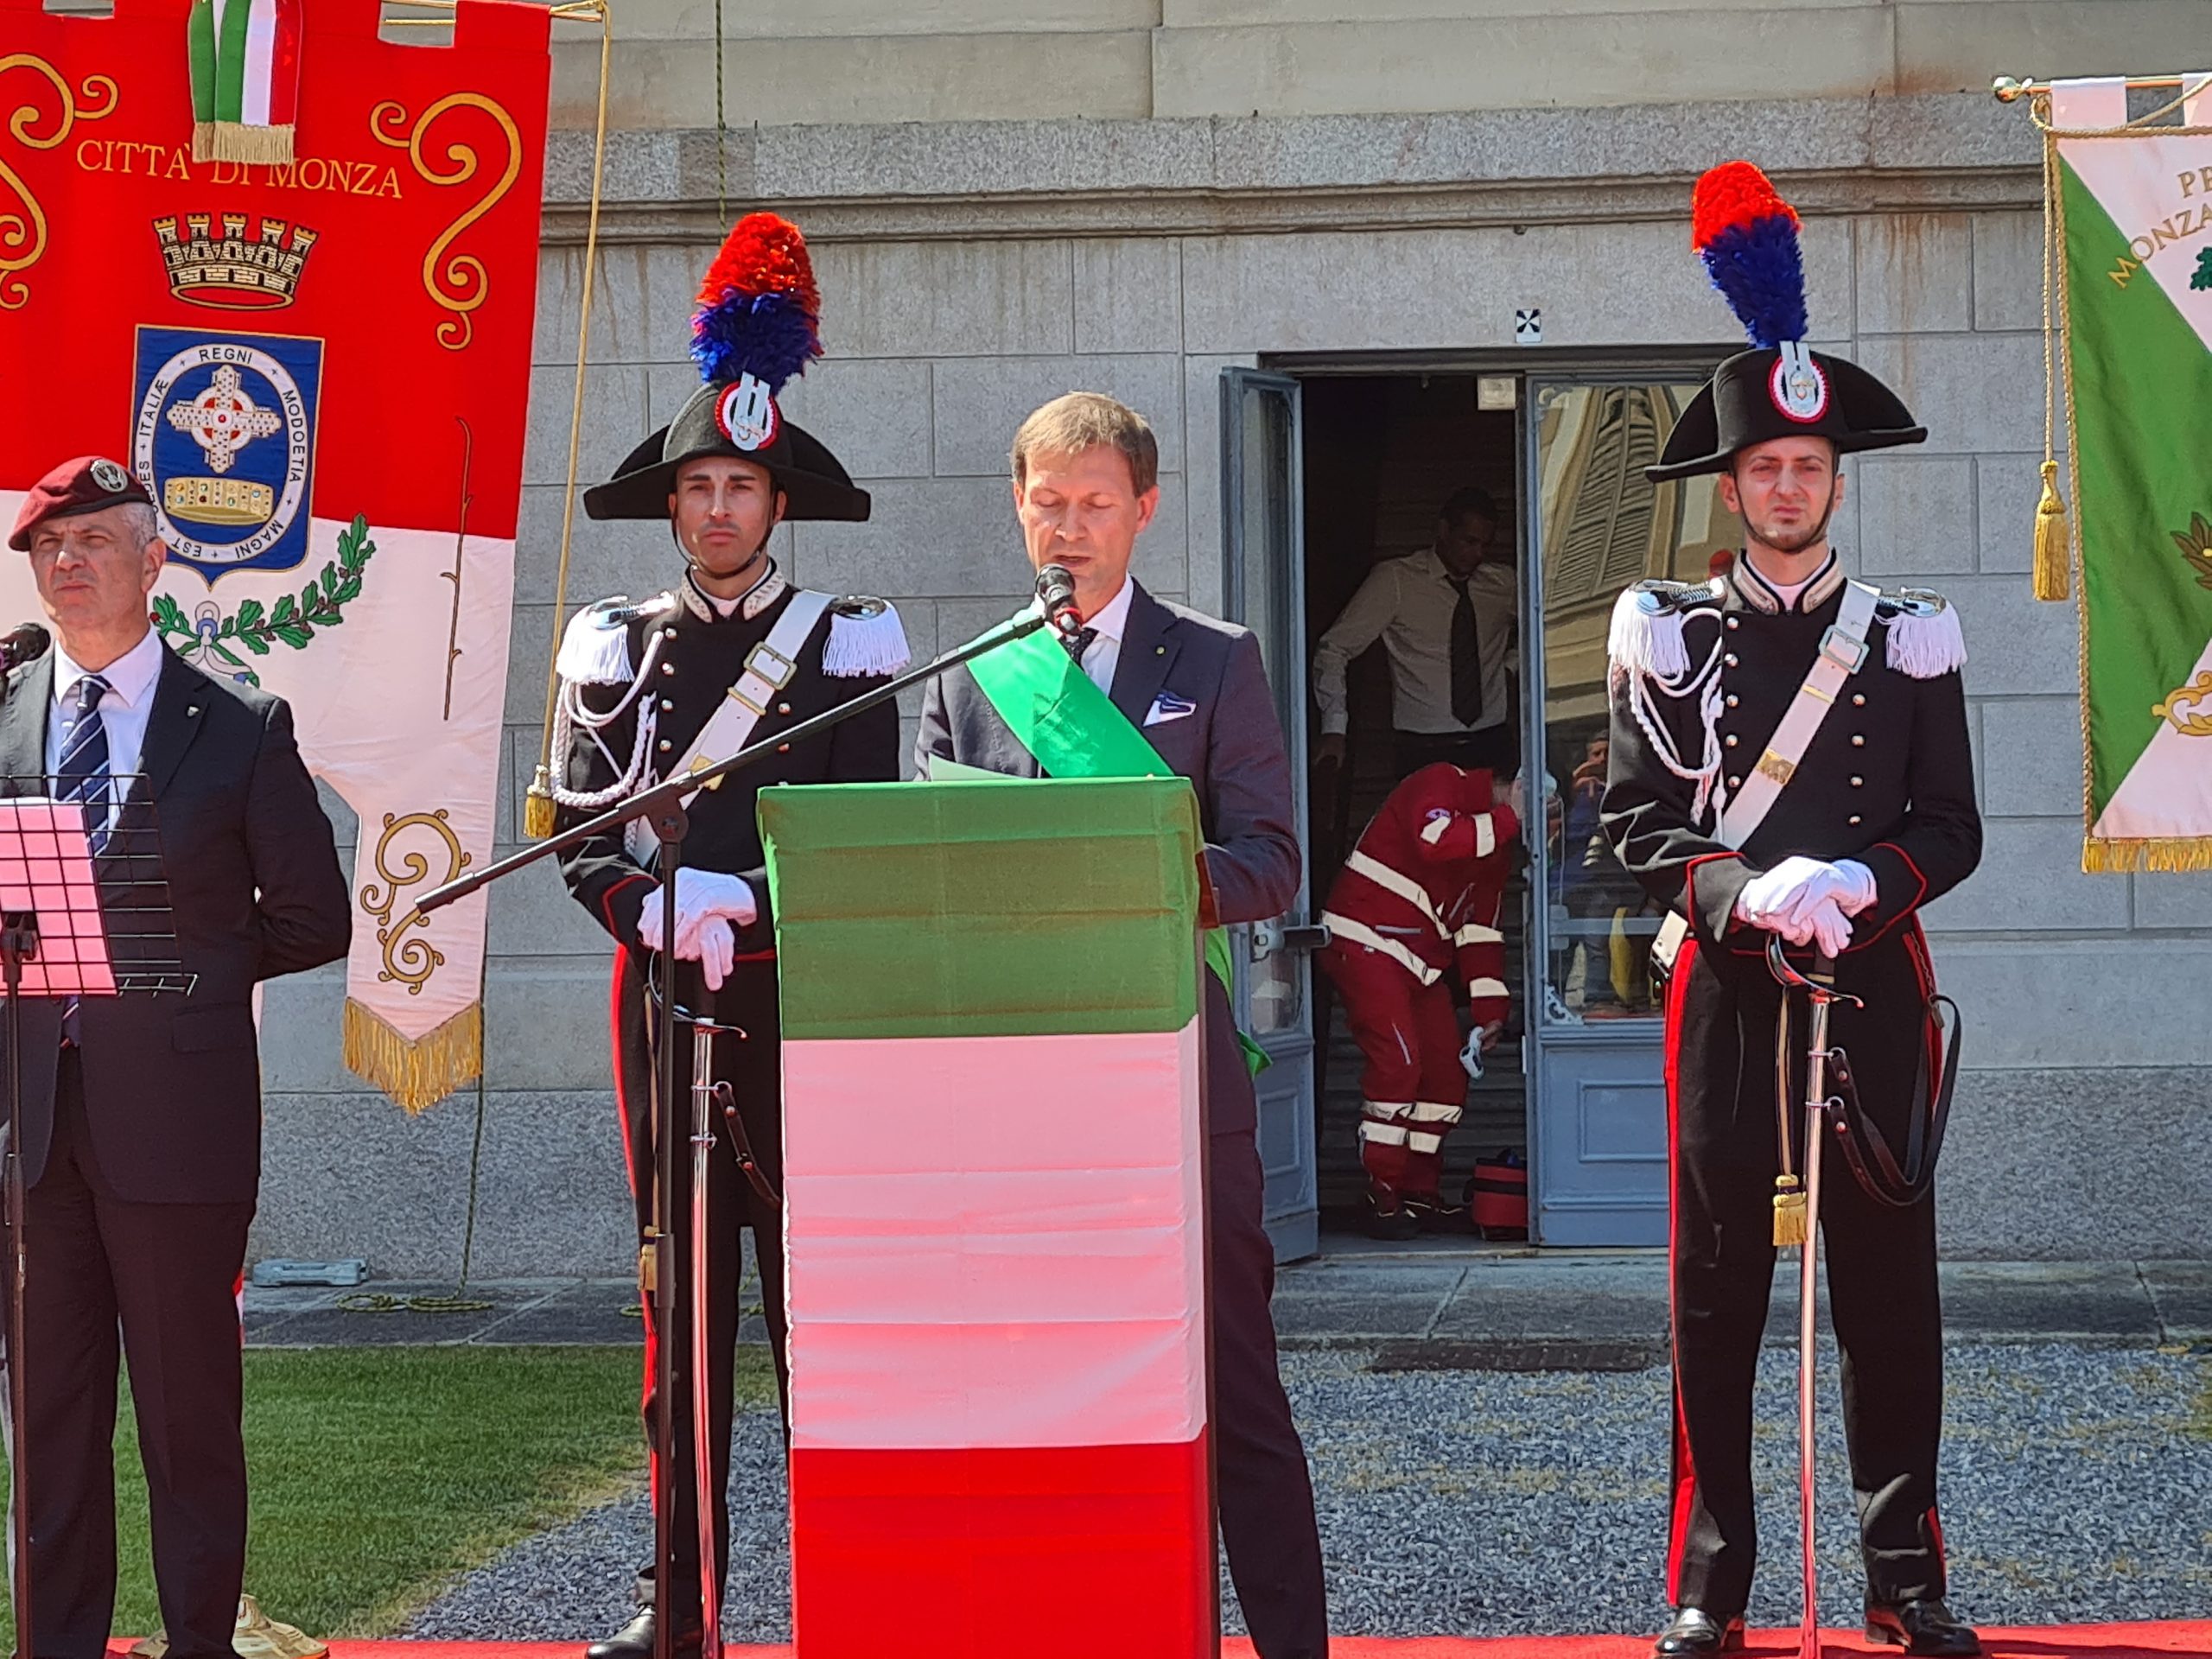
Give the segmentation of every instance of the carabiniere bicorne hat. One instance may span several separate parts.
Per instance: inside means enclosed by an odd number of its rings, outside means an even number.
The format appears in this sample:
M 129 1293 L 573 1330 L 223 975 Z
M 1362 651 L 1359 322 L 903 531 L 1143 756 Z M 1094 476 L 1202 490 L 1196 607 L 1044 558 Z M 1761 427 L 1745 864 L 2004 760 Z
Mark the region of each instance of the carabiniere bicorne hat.
M 754 213 L 735 226 L 701 286 L 690 350 L 704 381 L 669 423 L 632 450 L 610 480 L 585 493 L 585 510 L 593 519 L 668 519 L 673 481 L 683 464 L 706 456 L 728 455 L 763 465 L 786 499 L 786 519 L 856 522 L 868 518 L 872 502 L 827 447 L 785 416 L 777 400 L 786 381 L 822 354 L 818 334 L 819 298 L 804 238 L 795 226 L 773 214 Z
M 1847 359 L 1810 351 L 1802 342 L 1808 321 L 1796 215 L 1756 166 L 1733 161 L 1710 170 L 1700 179 L 1694 196 L 1694 245 L 1751 339 L 1752 348 L 1726 359 L 1682 413 L 1646 478 L 1655 482 L 1726 470 L 1735 454 L 1753 445 L 1793 435 L 1826 438 L 1842 454 L 1921 442 L 1928 436 L 1899 397 L 1873 375 Z

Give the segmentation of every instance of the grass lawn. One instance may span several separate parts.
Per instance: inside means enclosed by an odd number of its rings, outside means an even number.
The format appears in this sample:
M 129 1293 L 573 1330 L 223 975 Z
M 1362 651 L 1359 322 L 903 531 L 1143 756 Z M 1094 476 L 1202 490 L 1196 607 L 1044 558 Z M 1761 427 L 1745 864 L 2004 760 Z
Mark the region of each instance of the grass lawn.
M 245 1586 L 271 1616 L 322 1637 L 387 1635 L 458 1575 L 515 1541 L 625 1491 L 644 1477 L 644 1448 L 638 1414 L 639 1351 L 634 1348 L 390 1347 L 246 1351 L 245 1430 L 251 1484 L 251 1516 Z M 121 1409 L 116 1450 L 121 1556 L 116 1630 L 134 1637 L 160 1624 L 151 1570 L 144 1484 L 130 1405 Z M 740 1401 L 766 1401 L 772 1389 L 764 1352 L 744 1348 L 739 1355 Z M 13 1644 L 12 1615 L 0 1621 L 0 1640 Z

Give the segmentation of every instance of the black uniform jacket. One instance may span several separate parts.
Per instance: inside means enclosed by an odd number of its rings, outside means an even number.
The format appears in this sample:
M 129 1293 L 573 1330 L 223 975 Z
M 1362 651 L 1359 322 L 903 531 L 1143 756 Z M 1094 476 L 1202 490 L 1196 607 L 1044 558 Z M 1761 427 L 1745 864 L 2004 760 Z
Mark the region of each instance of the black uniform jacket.
M 1623 861 L 1655 899 L 1686 915 L 1705 949 L 1763 956 L 1769 935 L 1732 919 L 1738 897 L 1749 880 L 1793 855 L 1859 861 L 1874 874 L 1878 901 L 1853 920 L 1852 956 L 1895 938 L 1918 909 L 1963 880 L 1978 864 L 1982 843 L 1962 686 L 1956 667 L 1917 678 L 1891 665 L 1890 632 L 1901 624 L 1886 603 L 1870 630 L 1865 664 L 1851 677 L 1768 815 L 1739 852 L 1721 842 L 1709 811 L 1701 828 L 1692 812 L 1695 786 L 1669 770 L 1616 684 L 1608 785 L 1601 805 L 1604 830 Z M 1833 563 L 1784 609 L 1774 592 L 1739 558 L 1720 598 L 1695 606 L 1683 623 L 1689 663 L 1701 667 L 1718 643 L 1722 782 L 1732 796 L 1765 750 L 1840 612 L 1844 580 Z M 1645 706 L 1670 734 L 1680 757 L 1694 764 L 1704 749 L 1698 694 L 1676 698 L 1654 694 Z
M 740 956 L 761 954 L 773 948 L 772 916 L 754 802 L 759 790 L 773 784 L 890 781 L 899 776 L 899 715 L 888 701 L 816 737 L 776 753 L 694 797 L 680 858 L 683 866 L 743 876 L 753 889 L 760 915 L 737 940 Z M 748 617 L 744 609 L 723 619 L 684 590 L 645 605 L 627 626 L 632 665 L 644 664 L 651 632 L 665 635 L 642 696 L 653 699 L 658 724 L 651 761 L 653 779 L 680 760 L 797 592 L 772 575 L 774 596 Z M 570 891 L 618 943 L 643 954 L 637 931 L 641 906 L 658 882 L 629 853 L 620 833 L 589 840 L 567 855 L 562 868 Z M 747 740 L 757 743 L 883 683 L 883 677 L 832 677 L 823 671 L 823 650 L 833 620 L 826 613 L 797 655 L 795 672 Z M 602 789 L 619 774 L 588 734 L 579 731 L 566 758 L 566 783 L 576 790 Z M 607 750 L 625 761 L 632 752 L 637 704 L 598 734 Z M 588 693 L 592 707 L 612 708 L 627 688 L 600 685 Z M 564 826 L 590 815 L 564 808 Z

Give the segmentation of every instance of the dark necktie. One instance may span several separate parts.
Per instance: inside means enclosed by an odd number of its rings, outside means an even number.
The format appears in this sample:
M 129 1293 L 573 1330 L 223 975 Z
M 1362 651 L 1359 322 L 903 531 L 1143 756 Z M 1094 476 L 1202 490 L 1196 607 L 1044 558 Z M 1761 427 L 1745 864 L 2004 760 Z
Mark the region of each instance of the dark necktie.
M 1474 605 L 1466 582 L 1455 582 L 1458 596 L 1452 620 L 1450 638 L 1451 700 L 1453 716 L 1462 727 L 1471 727 L 1481 718 L 1484 707 L 1480 648 Z
M 110 746 L 99 704 L 111 687 L 98 675 L 86 675 L 75 686 L 73 712 L 65 720 L 56 772 L 56 793 L 60 799 L 81 803 L 92 851 L 97 855 L 104 850 L 108 839 L 113 781 L 110 769 Z
M 54 785 L 57 798 L 81 804 L 89 842 L 95 856 L 104 850 L 109 837 L 108 817 L 112 790 L 109 741 L 98 705 L 111 687 L 98 675 L 86 675 L 76 683 L 72 713 L 65 719 Z M 64 1040 L 73 1046 L 79 1039 L 79 1001 L 73 996 L 65 1001 L 61 1029 Z
M 1098 636 L 1098 631 L 1095 627 L 1084 626 L 1075 635 L 1060 634 L 1061 641 L 1074 662 L 1080 667 L 1084 655 Z

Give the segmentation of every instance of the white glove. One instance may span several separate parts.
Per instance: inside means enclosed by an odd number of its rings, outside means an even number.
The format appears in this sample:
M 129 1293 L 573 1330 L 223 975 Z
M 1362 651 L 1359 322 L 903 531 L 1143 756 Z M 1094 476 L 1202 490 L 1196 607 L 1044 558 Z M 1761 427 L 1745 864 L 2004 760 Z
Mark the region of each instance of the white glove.
M 1796 855 L 1750 880 L 1740 891 L 1734 912 L 1737 918 L 1751 925 L 1790 937 L 1792 929 L 1799 925 L 1789 919 L 1802 899 L 1805 899 L 1814 883 L 1829 872 L 1830 867 L 1819 861 Z M 1805 943 L 1802 932 L 1791 938 L 1793 943 Z
M 1853 933 L 1851 924 L 1834 899 L 1824 898 L 1810 906 L 1802 925 L 1806 938 L 1793 940 L 1802 944 L 1808 938 L 1822 956 L 1831 959 L 1839 958 L 1848 947 Z
M 692 945 L 688 949 L 679 943 L 678 958 L 700 961 L 705 982 L 710 991 L 719 991 L 732 969 L 735 957 L 735 937 L 729 920 L 721 918 L 709 918 L 695 931 Z
M 741 876 L 683 867 L 677 874 L 677 953 L 681 959 L 701 960 L 696 936 L 705 923 L 718 919 L 734 923 L 739 927 L 750 926 L 758 918 L 758 905 L 752 887 Z M 662 889 L 657 886 L 646 895 L 639 924 L 639 938 L 649 950 L 661 950 Z
M 1482 1047 L 1484 1027 L 1477 1027 L 1470 1031 L 1459 1055 L 1460 1063 L 1471 1081 L 1480 1081 L 1484 1075 L 1484 1065 Z
M 1872 872 L 1865 865 L 1847 860 L 1818 867 L 1788 907 L 1783 919 L 1793 928 L 1805 927 L 1815 906 L 1831 900 L 1843 917 L 1855 916 L 1872 906 L 1877 896 Z

